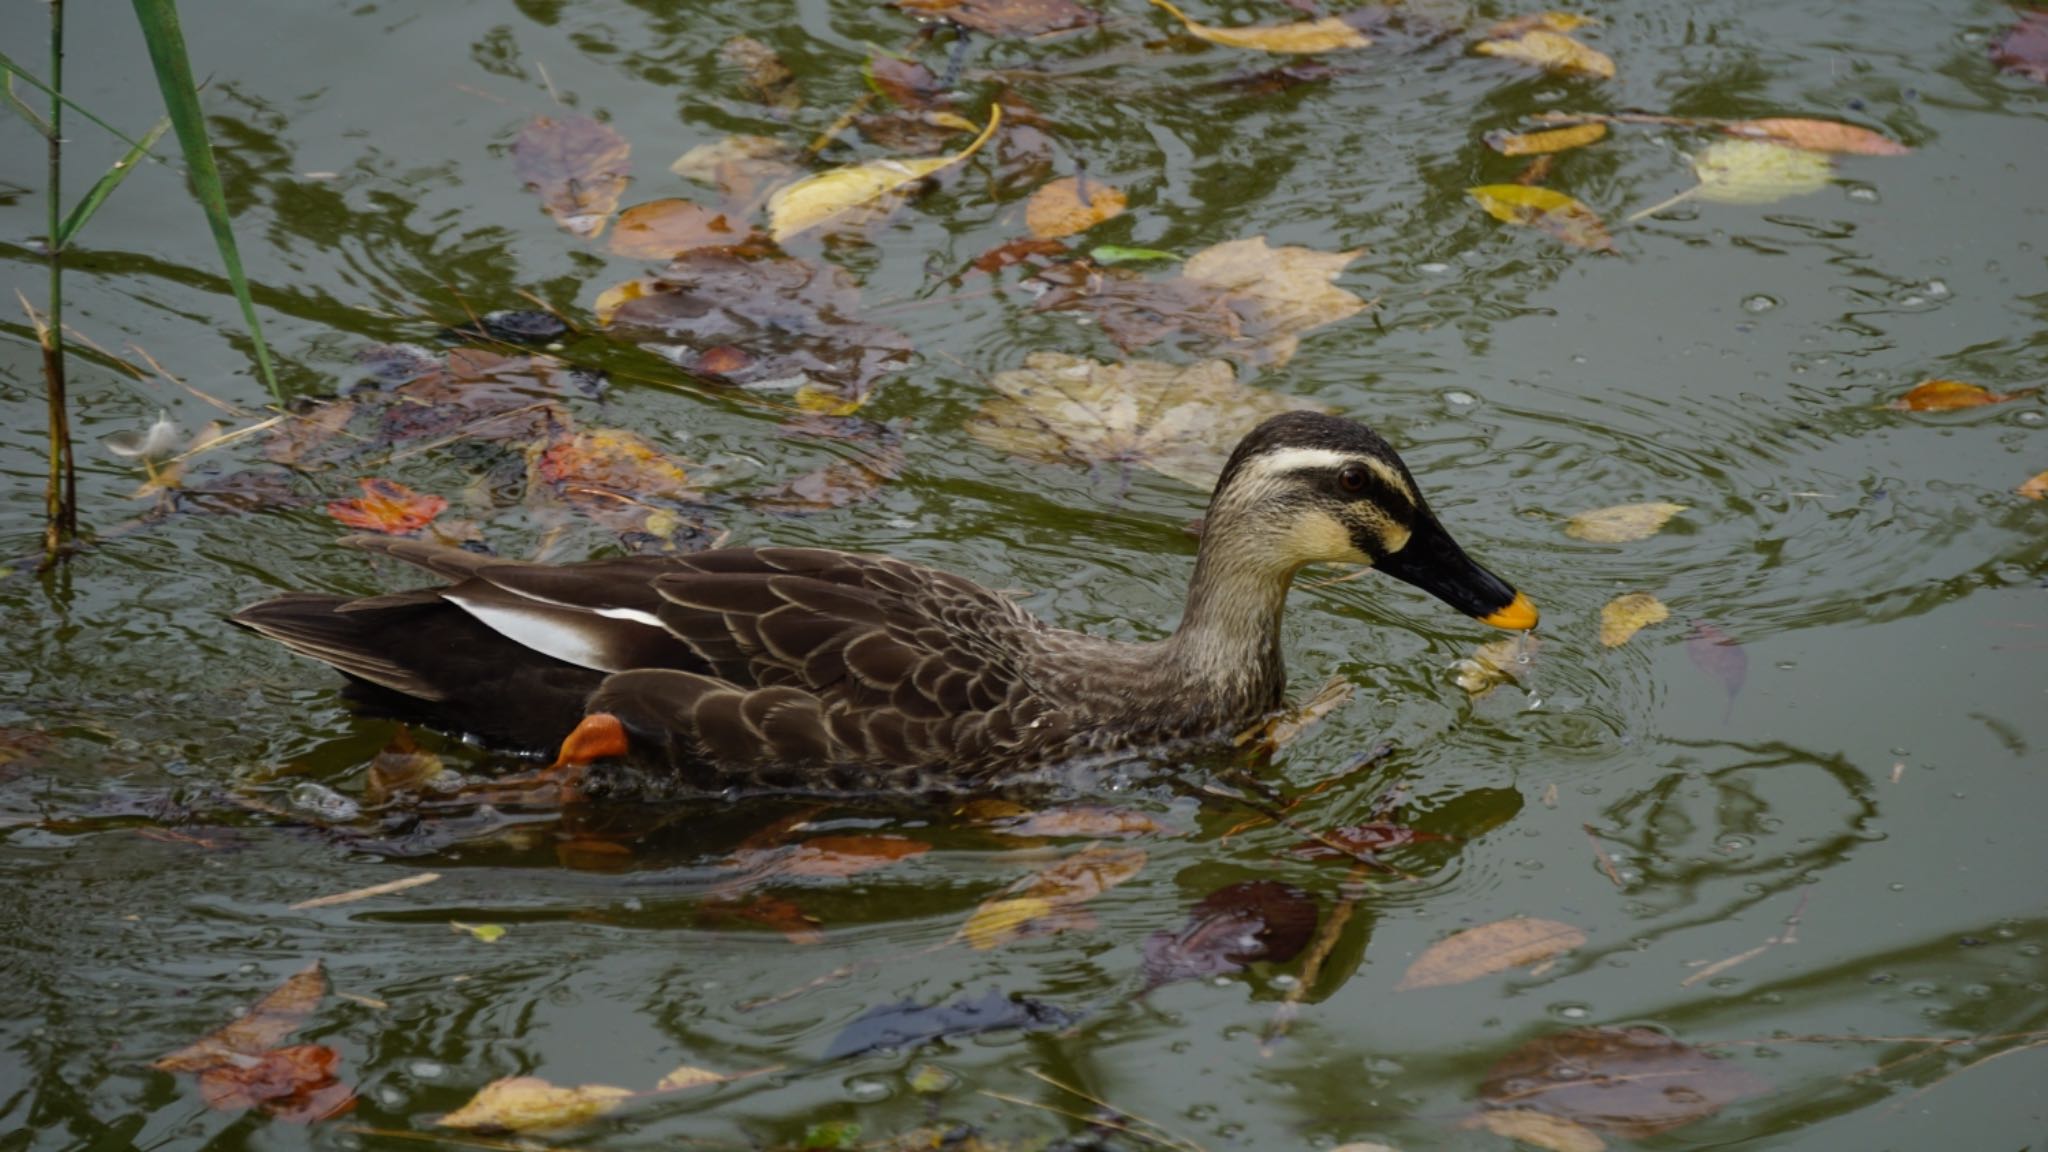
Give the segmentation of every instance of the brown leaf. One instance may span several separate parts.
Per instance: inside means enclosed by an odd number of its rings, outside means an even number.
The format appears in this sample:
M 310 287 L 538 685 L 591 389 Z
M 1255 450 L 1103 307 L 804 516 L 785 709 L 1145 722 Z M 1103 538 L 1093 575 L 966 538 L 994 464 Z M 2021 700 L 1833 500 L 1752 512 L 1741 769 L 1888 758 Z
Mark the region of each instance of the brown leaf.
M 1481 1128 L 1500 1136 L 1554 1152 L 1603 1152 L 1608 1146 L 1596 1133 L 1571 1121 L 1539 1112 L 1508 1110 L 1485 1110 L 1460 1122 L 1462 1128 Z
M 825 878 L 842 878 L 869 871 L 931 850 L 928 843 L 897 836 L 826 835 L 812 838 L 792 847 L 737 853 L 726 861 L 726 866 L 774 876 Z
M 1272 755 L 1298 739 L 1352 697 L 1355 690 L 1350 682 L 1341 678 L 1331 678 L 1309 700 L 1238 733 L 1233 739 L 1238 746 L 1254 745 L 1259 754 Z
M 613 1110 L 634 1093 L 627 1089 L 599 1084 L 562 1088 L 536 1076 L 502 1078 L 487 1085 L 461 1108 L 438 1119 L 437 1125 L 485 1133 L 523 1132 L 573 1126 Z
M 913 60 L 905 60 L 877 51 L 871 52 L 867 65 L 867 74 L 875 87 L 896 104 L 910 109 L 924 109 L 943 93 L 937 76 L 921 63 Z
M 610 126 L 589 117 L 554 118 L 540 115 L 528 123 L 515 140 L 512 148 L 517 176 L 541 196 L 545 209 L 562 227 L 585 239 L 601 235 L 628 182 L 630 144 Z
M 720 192 L 730 210 L 735 213 L 768 187 L 788 181 L 796 175 L 795 151 L 788 143 L 772 137 L 735 135 L 689 149 L 670 165 L 670 171 L 687 179 L 710 185 Z
M 1512 39 L 1483 40 L 1472 47 L 1476 53 L 1534 64 L 1551 71 L 1610 79 L 1617 73 L 1612 58 L 1569 36 L 1546 28 L 1533 28 Z
M 1648 593 L 1630 593 L 1618 597 L 1603 606 L 1600 624 L 1600 640 L 1604 647 L 1617 647 L 1625 643 L 1644 627 L 1661 622 L 1669 617 L 1669 608 Z
M 1486 144 L 1502 155 L 1513 156 L 1554 153 L 1586 146 L 1606 138 L 1608 126 L 1598 121 L 1578 125 L 1530 133 L 1515 134 L 1500 132 L 1488 132 L 1484 138 Z
M 1215 290 L 1243 320 L 1244 338 L 1257 346 L 1256 358 L 1277 367 L 1290 359 L 1303 332 L 1348 318 L 1366 308 L 1366 301 L 1332 282 L 1364 252 L 1363 248 L 1331 253 L 1299 246 L 1270 247 L 1263 235 L 1218 244 L 1192 255 L 1180 270 L 1183 279 Z
M 1022 838 L 1119 839 L 1163 834 L 1166 828 L 1148 815 L 1134 811 L 1096 806 L 1080 805 L 1018 814 L 1005 814 L 997 820 L 996 831 L 1005 836 Z
M 545 493 L 612 530 L 622 533 L 640 533 L 667 540 L 682 526 L 674 506 L 699 502 L 702 494 L 691 486 L 683 464 L 643 437 L 619 428 L 567 432 L 546 445 L 537 447 L 529 457 L 529 491 Z
M 991 249 L 975 259 L 970 265 L 973 270 L 993 275 L 1012 265 L 1038 261 L 1042 258 L 1057 258 L 1068 254 L 1067 246 L 1057 241 L 1026 237 L 1010 241 Z
M 2035 7 L 2016 11 L 2017 22 L 1991 41 L 1988 47 L 1991 60 L 2000 70 L 2014 73 L 2048 85 L 2048 8 Z
M 2016 490 L 2017 494 L 2032 500 L 2039 500 L 2048 499 L 2048 471 L 2043 471 L 2020 485 Z
M 1593 542 L 1612 543 L 1639 540 L 1656 534 L 1673 517 L 1689 507 L 1667 502 L 1644 502 L 1607 507 L 1577 514 L 1566 522 L 1565 531 L 1568 536 Z
M 1524 632 L 1476 646 L 1471 657 L 1454 663 L 1455 683 L 1474 696 L 1482 696 L 1501 683 L 1522 680 L 1533 664 L 1541 643 L 1533 634 Z
M 1077 177 L 1064 177 L 1042 186 L 1032 196 L 1026 206 L 1026 224 L 1033 236 L 1042 239 L 1055 239 L 1080 233 L 1103 221 L 1121 214 L 1126 204 L 1125 194 L 1112 186 L 1092 181 L 1086 184 L 1087 201 L 1082 200 L 1082 184 Z
M 402 728 L 396 737 L 374 756 L 369 766 L 364 798 L 371 804 L 384 804 L 404 793 L 418 794 L 426 790 L 429 782 L 448 770 L 439 755 L 419 750 Z
M 325 994 L 326 980 L 320 963 L 315 961 L 290 977 L 235 1020 L 192 1044 L 154 1061 L 152 1067 L 170 1071 L 201 1071 L 212 1066 L 238 1064 L 271 1048 L 305 1023 Z
M 359 499 L 329 502 L 327 512 L 346 526 L 360 530 L 393 535 L 415 533 L 432 521 L 448 505 L 444 497 L 420 493 L 398 482 L 381 478 L 365 477 L 360 480 L 364 495 Z
M 290 1122 L 310 1123 L 349 1111 L 355 1104 L 354 1092 L 335 1077 L 340 1055 L 324 1045 L 307 1044 L 268 1050 L 237 1063 L 214 1065 L 199 1071 L 199 1093 L 208 1107 L 222 1111 L 242 1111 L 256 1107 Z
M 1491 215 L 1505 222 L 1538 229 L 1567 244 L 1597 251 L 1613 250 L 1613 243 L 1602 220 L 1593 210 L 1574 198 L 1547 188 L 1512 183 L 1481 186 L 1468 189 L 1468 194 Z
M 1182 980 L 1197 979 L 1238 971 L 1257 961 L 1286 962 L 1301 953 L 1315 933 L 1319 913 L 1314 898 L 1298 887 L 1273 881 L 1244 881 L 1215 890 L 1197 904 L 1181 930 L 1156 932 L 1144 942 L 1142 969 L 1147 989 Z
M 1748 662 L 1746 652 L 1732 636 L 1706 622 L 1696 622 L 1685 646 L 1689 657 L 1697 667 L 1721 683 L 1732 711 L 1732 704 L 1745 682 Z
M 825 936 L 819 929 L 819 922 L 793 901 L 770 893 L 750 892 L 742 899 L 709 902 L 700 909 L 707 915 L 731 917 L 762 925 L 781 933 L 789 942 L 802 946 L 812 946 L 824 943 Z
M 992 36 L 1033 37 L 1099 23 L 1100 16 L 1070 0 L 893 0 L 895 6 L 906 13 L 925 18 L 942 18 Z
M 1912 149 L 1872 130 L 1837 122 L 1798 118 L 1767 118 L 1722 124 L 1721 130 L 1730 135 L 1770 140 L 1813 151 L 1867 155 L 1908 155 Z
M 741 238 L 739 232 L 724 214 L 712 211 L 686 199 L 670 198 L 635 205 L 620 214 L 609 241 L 612 251 L 620 255 L 635 258 L 668 260 L 691 248 L 731 245 Z
M 1356 860 L 1373 858 L 1384 851 L 1414 843 L 1454 840 L 1450 836 L 1422 832 L 1409 826 L 1381 821 L 1376 821 L 1336 828 L 1315 839 L 1299 842 L 1287 850 L 1290 855 L 1303 860 Z
M 1142 466 L 1199 487 L 1210 486 L 1237 440 L 1265 417 L 1312 406 L 1308 401 L 1238 385 L 1234 370 L 1224 361 L 1207 361 L 1186 367 L 1143 360 L 1112 366 L 1052 351 L 1028 355 L 1025 368 L 999 373 L 989 382 L 996 395 L 968 427 L 973 437 L 996 449 L 1040 460 L 1091 467 L 1106 463 Z
M 757 100 L 769 107 L 790 112 L 801 106 L 801 97 L 795 75 L 769 46 L 749 36 L 741 35 L 728 40 L 721 50 L 725 60 L 743 71 L 748 87 Z
M 1333 17 L 1281 25 L 1223 27 L 1198 23 L 1168 0 L 1149 0 L 1153 5 L 1166 11 L 1181 21 L 1186 30 L 1199 39 L 1225 46 L 1278 53 L 1311 54 L 1368 47 L 1373 42 L 1341 18 Z
M 1017 893 L 986 901 L 963 926 L 958 935 L 976 950 L 988 950 L 1016 938 L 1035 922 L 1047 921 L 1139 874 L 1148 856 L 1137 848 L 1088 848 L 1060 860 L 1009 891 Z
M 1531 964 L 1584 945 L 1588 937 L 1579 929 L 1561 922 L 1532 918 L 1510 918 L 1468 929 L 1436 942 L 1415 959 L 1397 986 L 1397 991 L 1465 983 L 1501 971 Z
M 1920 383 L 1886 406 L 1894 410 L 1922 412 L 1956 410 L 2005 402 L 2035 394 L 2039 388 L 2028 388 L 2009 393 L 1994 393 L 1980 386 L 1950 379 L 1933 379 Z
M 345 398 L 316 404 L 304 411 L 287 414 L 284 420 L 274 428 L 264 444 L 263 453 L 267 460 L 290 467 L 306 467 L 316 463 L 331 463 L 331 457 L 340 455 L 331 451 L 330 446 L 346 427 L 358 408 L 353 400 Z
M 1579 1029 L 1542 1037 L 1520 1047 L 1492 1067 L 1480 1090 L 1482 1100 L 1492 1108 L 1541 1112 L 1579 1125 L 1641 1140 L 1712 1115 L 1731 1101 L 1765 1090 L 1765 1083 L 1730 1060 L 1714 1058 L 1648 1027 Z

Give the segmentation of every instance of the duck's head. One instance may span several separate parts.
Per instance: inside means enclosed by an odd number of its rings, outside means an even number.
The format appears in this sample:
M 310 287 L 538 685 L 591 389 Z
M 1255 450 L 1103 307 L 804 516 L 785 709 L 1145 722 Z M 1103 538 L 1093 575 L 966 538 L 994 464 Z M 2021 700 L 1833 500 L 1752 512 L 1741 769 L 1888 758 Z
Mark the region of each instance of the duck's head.
M 1462 612 L 1497 627 L 1522 631 L 1535 627 L 1539 612 L 1528 598 L 1471 559 L 1439 523 L 1401 458 L 1380 434 L 1357 422 L 1313 412 L 1294 412 L 1267 419 L 1241 441 L 1224 468 L 1211 499 L 1206 536 L 1234 537 L 1247 553 L 1255 550 L 1290 573 L 1307 564 L 1322 562 L 1364 564 L 1424 590 Z

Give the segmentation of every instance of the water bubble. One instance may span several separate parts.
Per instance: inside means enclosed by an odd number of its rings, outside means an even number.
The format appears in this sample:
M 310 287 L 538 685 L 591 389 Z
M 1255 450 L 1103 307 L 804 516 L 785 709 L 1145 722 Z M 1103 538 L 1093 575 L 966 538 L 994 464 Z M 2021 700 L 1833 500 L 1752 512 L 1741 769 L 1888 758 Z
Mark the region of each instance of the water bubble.
M 2048 417 L 2039 411 L 2027 410 L 2016 414 L 2016 422 L 2029 426 L 2039 426 L 2048 422 Z
M 1909 294 L 1901 299 L 1899 302 L 1902 307 L 1915 308 L 1923 306 L 1928 302 L 1926 298 L 1917 294 Z
M 1459 390 L 1452 390 L 1443 394 L 1443 400 L 1452 407 L 1469 407 L 1478 404 L 1478 398 L 1471 393 Z
M 620 902 L 621 910 L 631 913 L 637 913 L 643 910 L 645 904 L 637 897 L 627 897 Z
M 289 793 L 289 802 L 293 806 L 325 820 L 342 822 L 355 820 L 362 811 L 358 803 L 325 785 L 310 781 L 296 784 Z
M 1451 271 L 1450 265 L 1440 262 L 1427 262 L 1417 266 L 1417 271 L 1430 275 L 1440 275 Z
M 1567 1002 L 1552 1006 L 1550 1010 L 1552 1014 L 1562 1019 L 1575 1021 L 1587 1019 L 1591 1014 L 1591 1006 L 1581 1003 Z
M 1272 987 L 1280 989 L 1291 989 L 1299 984 L 1299 978 L 1290 974 L 1282 973 L 1274 976 L 1270 982 Z
M 1847 198 L 1860 203 L 1875 204 L 1881 201 L 1880 195 L 1874 187 L 1859 184 L 1850 186 L 1846 193 Z
M 1755 314 L 1759 314 L 1770 311 L 1780 306 L 1781 301 L 1766 294 L 1758 293 L 1745 297 L 1740 304 L 1745 311 Z
M 407 1072 L 416 1079 L 426 1081 L 438 1080 L 446 1074 L 446 1066 L 434 1060 L 419 1059 L 409 1062 L 406 1066 Z
M 407 1097 L 405 1093 L 396 1087 L 387 1085 L 378 1088 L 375 1094 L 380 1104 L 389 1109 L 395 1110 L 401 1107 L 406 1103 Z
M 1929 297 L 1936 300 L 1948 298 L 1951 294 L 1949 286 L 1942 280 L 1937 278 L 1928 280 L 1923 289 Z
M 894 1094 L 893 1088 L 887 1083 L 878 1079 L 862 1077 L 846 1081 L 845 1086 L 848 1097 L 857 1102 L 876 1102 L 887 1099 Z
M 1905 891 L 1907 886 L 1902 882 L 1894 882 L 1887 886 L 1889 890 L 1895 892 L 1901 892 Z

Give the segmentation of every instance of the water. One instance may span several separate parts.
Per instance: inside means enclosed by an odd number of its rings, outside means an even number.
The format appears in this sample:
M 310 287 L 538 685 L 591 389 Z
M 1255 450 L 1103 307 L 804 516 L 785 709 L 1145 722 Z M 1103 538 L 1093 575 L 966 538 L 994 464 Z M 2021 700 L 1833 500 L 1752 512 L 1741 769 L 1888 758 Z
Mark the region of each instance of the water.
M 1806 1037 L 2002 1035 L 2048 1029 L 2040 812 L 2047 809 L 2048 507 L 2012 493 L 2048 464 L 2039 397 L 1947 415 L 1889 412 L 1884 403 L 1929 376 L 2010 392 L 2048 381 L 2048 266 L 2038 190 L 2048 176 L 2048 89 L 1991 71 L 1983 44 L 2013 18 L 2005 6 L 1742 4 L 1601 6 L 1617 80 L 1556 79 L 1430 42 L 1419 14 L 1293 86 L 1216 86 L 1286 62 L 1168 36 L 1164 14 L 1120 5 L 1107 29 L 1040 41 L 976 39 L 958 84 L 978 110 L 1004 81 L 1052 127 L 1051 166 L 973 162 L 830 258 L 921 354 L 863 413 L 903 423 L 906 468 L 871 500 L 795 518 L 740 498 L 836 457 L 592 334 L 565 353 L 614 373 L 605 397 L 568 402 L 584 426 L 623 426 L 719 471 L 712 526 L 739 541 L 817 542 L 904 554 L 1016 589 L 1060 622 L 1135 637 L 1172 624 L 1202 496 L 1168 479 L 1015 462 L 966 434 L 984 379 L 1042 348 L 1114 357 L 1101 333 L 953 270 L 1021 232 L 1022 197 L 1079 158 L 1132 205 L 1086 240 L 1190 252 L 1241 236 L 1365 254 L 1338 280 L 1377 309 L 1307 336 L 1293 361 L 1254 380 L 1371 421 L 1401 447 L 1456 536 L 1544 607 L 1544 645 L 1526 683 L 1470 700 L 1448 670 L 1487 635 L 1430 600 L 1372 577 L 1294 593 L 1286 639 L 1299 691 L 1341 675 L 1358 689 L 1327 723 L 1258 771 L 1289 795 L 1335 777 L 1382 738 L 1396 750 L 1297 810 L 1317 828 L 1364 822 L 1398 788 L 1400 821 L 1457 839 L 1390 851 L 1406 881 L 1285 855 L 1302 836 L 1152 779 L 1098 796 L 1160 820 L 1139 874 L 1084 905 L 1093 922 L 984 951 L 942 945 L 991 896 L 1084 842 L 1022 848 L 949 811 L 865 803 L 811 814 L 815 834 L 912 836 L 932 850 L 856 876 L 766 883 L 816 922 L 813 944 L 717 911 L 726 853 L 788 807 L 703 805 L 649 813 L 385 808 L 366 793 L 392 726 L 349 716 L 329 672 L 222 623 L 229 609 L 283 587 L 369 592 L 398 578 L 335 546 L 324 500 L 353 494 L 356 469 L 295 476 L 255 511 L 149 517 L 136 471 L 97 443 L 166 409 L 190 431 L 218 414 L 186 391 L 84 352 L 73 360 L 85 517 L 103 539 L 56 574 L 32 573 L 42 483 L 40 361 L 19 316 L 0 343 L 5 579 L 0 581 L 0 920 L 9 936 L 0 1027 L 0 1147 L 401 1148 L 449 1110 L 501 1075 L 646 1088 L 678 1064 L 772 1075 L 644 1100 L 558 1140 L 584 1147 L 785 1146 L 847 1120 L 876 1142 L 930 1123 L 976 1125 L 997 1147 L 1035 1147 L 1082 1124 L 981 1093 L 1089 1113 L 1036 1070 L 1211 1148 L 1505 1147 L 1500 1137 L 1460 1128 L 1493 1064 L 1523 1043 L 1581 1025 L 1649 1025 L 1725 1053 L 1769 1085 L 1680 1130 L 1684 1142 L 1793 1149 L 1921 1147 L 1964 1130 L 1982 1147 L 2027 1147 L 2045 1133 L 2040 1050 L 1969 1067 L 2008 1039 L 1854 1076 L 1916 1049 Z M 513 176 L 510 141 L 534 114 L 597 113 L 634 144 L 631 202 L 699 192 L 664 170 L 685 149 L 735 131 L 806 142 L 860 95 L 864 44 L 906 45 L 914 25 L 878 5 L 528 3 L 514 7 L 191 3 L 184 14 L 266 325 L 292 388 L 320 395 L 354 384 L 364 344 L 415 341 L 529 292 L 580 317 L 602 289 L 645 268 L 557 229 Z M 1484 217 L 1462 191 L 1521 171 L 1479 138 L 1542 109 L 1846 118 L 1914 144 L 1911 157 L 1843 159 L 1828 190 L 1766 206 L 1690 204 L 1628 229 L 1619 219 L 1684 187 L 1699 133 L 1627 126 L 1551 178 L 1615 224 L 1618 255 L 1586 254 Z M 67 281 L 69 321 L 130 362 L 137 346 L 205 393 L 253 409 L 265 401 L 200 215 L 171 170 L 141 170 L 86 229 Z M 356 1111 L 308 1128 L 205 1107 L 192 1078 L 149 1068 L 316 958 L 334 988 L 298 1038 L 337 1049 Z M 1277 1044 L 1260 1043 L 1303 973 L 1300 960 L 1131 997 L 1145 939 L 1225 883 L 1281 879 L 1350 914 Z M 836 1034 L 878 1004 L 980 999 L 991 987 L 1086 1015 L 1069 1029 L 993 1033 L 818 1065 Z M 1549 970 L 1397 992 L 1411 958 L 1453 931 L 1521 914 L 1574 924 L 1589 942 Z M 158 110 L 126 7 L 72 4 L 71 96 L 134 131 Z M 0 121 L 0 197 L 12 283 L 40 301 L 41 142 L 13 118 Z M 474 495 L 457 508 L 503 553 L 584 556 L 619 540 L 584 518 L 552 523 Z M 798 112 L 765 111 L 715 51 L 740 32 L 776 48 L 802 85 Z M 1596 545 L 1565 536 L 1562 519 L 1593 507 L 1660 499 L 1689 509 L 1650 540 Z M 375 470 L 431 491 L 504 481 L 510 449 L 469 446 Z M 1672 616 L 1611 651 L 1596 640 L 1600 606 L 1635 590 L 1662 599 Z M 73 116 L 67 182 L 75 195 L 121 148 Z M 430 870 L 441 879 L 399 895 L 298 913 L 292 902 Z M 504 759 L 421 734 L 458 771 L 503 771 Z M 769 1007 L 741 1007 L 857 961 L 853 976 Z M 1221 25 L 1290 18 L 1283 5 L 1196 11 Z M 263 466 L 253 443 L 213 453 L 216 475 Z M 1781 936 L 1796 915 L 1796 937 L 1688 985 L 1688 976 Z M 504 925 L 493 944 L 449 923 Z

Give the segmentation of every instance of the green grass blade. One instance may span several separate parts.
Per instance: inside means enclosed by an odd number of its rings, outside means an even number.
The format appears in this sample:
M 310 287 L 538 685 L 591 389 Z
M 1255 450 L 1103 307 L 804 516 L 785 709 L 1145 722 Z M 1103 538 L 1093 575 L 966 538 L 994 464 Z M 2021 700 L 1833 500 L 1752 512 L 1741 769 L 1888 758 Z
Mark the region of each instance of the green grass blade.
M 85 224 L 120 183 L 132 172 L 149 150 L 170 126 L 169 117 L 159 120 L 129 152 L 102 176 L 60 224 L 53 242 L 56 248 L 65 250 L 78 230 Z
M 276 379 L 239 255 L 219 174 L 214 159 L 174 0 L 132 0 L 144 36 L 169 116 L 180 142 L 192 184 L 204 208 L 228 276 L 254 344 L 259 369 L 273 397 L 281 403 L 286 399 Z
M 63 104 L 124 142 L 136 147 L 138 142 L 92 112 L 56 91 L 8 57 L 4 52 L 0 52 L 0 68 L 12 76 L 17 76 L 35 88 Z M 35 117 L 34 122 L 41 124 L 46 135 L 49 130 L 39 117 Z
M 47 139 L 52 134 L 51 125 L 19 98 L 14 89 L 13 82 L 15 74 L 11 68 L 0 67 L 0 78 L 4 78 L 4 85 L 0 85 L 0 95 L 4 95 L 5 103 Z

